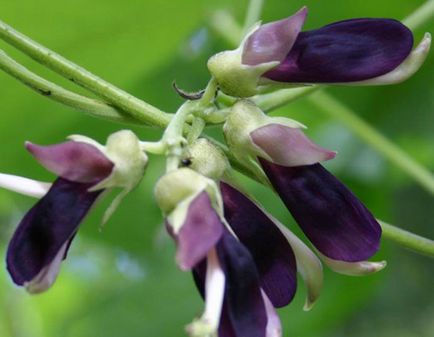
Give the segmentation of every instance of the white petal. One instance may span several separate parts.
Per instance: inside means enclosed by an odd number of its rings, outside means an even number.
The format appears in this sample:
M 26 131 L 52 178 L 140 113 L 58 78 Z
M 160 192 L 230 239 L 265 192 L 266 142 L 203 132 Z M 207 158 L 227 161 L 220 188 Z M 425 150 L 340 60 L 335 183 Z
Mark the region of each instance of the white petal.
M 426 59 L 430 49 L 431 41 L 431 36 L 429 33 L 425 33 L 425 36 L 419 44 L 401 64 L 396 68 L 390 72 L 378 77 L 362 81 L 343 83 L 346 85 L 385 85 L 398 83 L 402 82 L 406 80 L 416 73 L 420 68 Z
M 281 322 L 279 317 L 274 307 L 269 299 L 263 290 L 261 289 L 262 294 L 266 310 L 267 317 L 266 336 L 267 337 L 281 337 L 282 335 L 282 331 Z
M 40 198 L 44 196 L 48 191 L 51 186 L 51 183 L 42 182 L 18 176 L 0 173 L 0 187 L 19 193 L 25 195 L 32 197 Z
M 186 328 L 189 335 L 193 337 L 200 336 L 212 336 L 216 335 L 220 320 L 224 297 L 225 289 L 225 275 L 220 265 L 216 251 L 213 248 L 209 253 L 207 259 L 207 266 L 205 286 L 205 309 L 203 314 L 200 319 L 197 320 L 192 323 Z
M 331 259 L 319 253 L 319 255 L 325 264 L 332 270 L 338 273 L 351 276 L 362 276 L 371 274 L 379 271 L 385 268 L 387 264 L 387 261 L 373 262 L 368 261 L 352 262 L 340 261 Z
M 24 286 L 29 293 L 34 294 L 43 292 L 52 286 L 56 279 L 60 269 L 60 266 L 64 256 L 69 243 L 68 240 L 60 249 L 51 263 L 43 268 L 35 278 L 30 281 L 25 283 Z

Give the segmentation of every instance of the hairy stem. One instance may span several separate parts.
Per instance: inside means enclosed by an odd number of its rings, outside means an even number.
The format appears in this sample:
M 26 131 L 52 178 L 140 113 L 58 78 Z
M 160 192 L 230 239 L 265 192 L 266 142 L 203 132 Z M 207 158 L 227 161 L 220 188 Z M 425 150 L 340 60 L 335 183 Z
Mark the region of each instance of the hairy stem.
M 66 78 L 105 99 L 117 107 L 130 115 L 140 121 L 146 121 L 146 124 L 161 127 L 166 127 L 171 119 L 170 115 L 114 86 L 114 85 L 100 78 L 83 68 L 68 60 L 43 46 L 17 31 L 0 20 L 0 37 L 5 41 L 40 63 Z
M 383 232 L 383 237 L 393 241 L 404 247 L 405 247 L 414 251 L 428 256 L 434 259 L 434 241 L 417 235 L 392 225 L 386 223 L 382 221 L 379 221 L 381 225 Z
M 87 113 L 95 117 L 122 123 L 139 124 L 143 125 L 144 120 L 140 121 L 135 119 L 104 102 L 74 93 L 45 79 L 30 71 L 26 68 L 7 55 L 4 51 L 0 50 L 0 69 L 1 69 L 27 86 L 36 92 L 46 97 L 70 107 Z

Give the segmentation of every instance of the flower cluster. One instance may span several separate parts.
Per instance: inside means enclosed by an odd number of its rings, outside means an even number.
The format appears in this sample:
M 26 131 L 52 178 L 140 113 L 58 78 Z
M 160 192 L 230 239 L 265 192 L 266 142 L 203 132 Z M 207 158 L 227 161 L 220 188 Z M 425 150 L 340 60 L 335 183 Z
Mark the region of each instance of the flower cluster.
M 281 325 L 276 310 L 289 304 L 297 291 L 297 271 L 307 286 L 305 310 L 310 310 L 319 296 L 323 285 L 322 262 L 336 272 L 351 275 L 364 275 L 376 272 L 385 267 L 385 262 L 368 261 L 378 251 L 382 232 L 379 223 L 357 197 L 343 184 L 323 167 L 321 163 L 334 158 L 337 153 L 318 146 L 303 133 L 304 125 L 292 119 L 268 116 L 248 98 L 265 90 L 315 83 L 361 85 L 397 83 L 412 75 L 422 65 L 430 46 L 429 33 L 413 51 L 413 34 L 403 24 L 391 19 L 356 19 L 337 22 L 315 30 L 301 32 L 308 11 L 304 8 L 287 19 L 253 27 L 236 50 L 222 52 L 209 59 L 208 67 L 219 90 L 235 99 L 224 118 L 223 132 L 231 157 L 254 173 L 276 192 L 313 246 L 313 250 L 270 214 L 238 186 L 232 175 L 229 160 L 219 147 L 197 134 L 197 119 L 205 118 L 216 93 L 212 84 L 202 93 L 184 104 L 173 118 L 160 143 L 141 142 L 133 132 L 124 130 L 111 135 L 104 146 L 85 136 L 72 136 L 69 141 L 49 147 L 26 143 L 26 149 L 46 168 L 58 176 L 52 185 L 10 175 L 0 175 L 0 186 L 40 198 L 20 222 L 10 242 L 7 253 L 7 267 L 14 282 L 32 293 L 42 292 L 52 285 L 80 224 L 93 205 L 109 190 L 117 187 L 123 189 L 106 212 L 103 221 L 107 220 L 126 194 L 141 181 L 148 161 L 145 150 L 167 156 L 167 170 L 155 185 L 155 198 L 164 215 L 167 231 L 177 244 L 176 262 L 180 269 L 191 272 L 199 292 L 205 300 L 204 314 L 187 327 L 189 334 L 196 337 L 281 337 Z M 193 127 L 185 126 L 188 117 L 193 117 Z M 184 130 L 190 130 L 187 140 L 182 137 Z

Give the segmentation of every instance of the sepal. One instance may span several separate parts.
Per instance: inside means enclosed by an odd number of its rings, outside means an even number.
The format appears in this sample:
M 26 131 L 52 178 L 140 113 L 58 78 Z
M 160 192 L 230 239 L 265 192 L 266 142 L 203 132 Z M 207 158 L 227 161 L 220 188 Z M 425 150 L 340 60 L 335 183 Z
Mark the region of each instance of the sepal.
M 141 150 L 140 142 L 136 135 L 131 130 L 121 130 L 109 136 L 105 146 L 103 149 L 103 153 L 114 163 L 114 168 L 110 176 L 105 179 L 98 184 L 92 187 L 92 190 L 96 190 L 114 187 L 121 187 L 131 191 L 141 180 L 144 174 L 148 159 L 147 155 Z
M 75 142 L 89 144 L 101 151 L 114 165 L 110 175 L 90 188 L 89 191 L 95 191 L 113 188 L 121 188 L 123 189 L 115 198 L 104 214 L 101 226 L 104 225 L 115 211 L 126 195 L 138 185 L 144 175 L 148 160 L 146 153 L 142 151 L 139 140 L 135 134 L 129 130 L 122 130 L 110 135 L 107 140 L 105 147 L 92 139 L 81 135 L 73 135 L 68 138 Z
M 301 130 L 304 126 L 296 121 L 280 117 L 272 117 L 268 116 L 260 109 L 252 103 L 246 100 L 241 100 L 233 106 L 224 126 L 224 133 L 226 141 L 232 152 L 238 159 L 245 163 L 249 163 L 252 157 L 255 161 L 257 157 L 263 158 L 271 162 L 284 166 L 293 166 L 308 165 L 335 158 L 336 152 L 330 151 L 320 147 L 307 138 Z
M 190 200 L 203 191 L 207 191 L 211 198 L 213 203 L 218 207 L 221 207 L 222 203 L 218 189 L 214 181 L 200 174 L 189 168 L 180 168 L 180 169 L 170 172 L 161 177 L 157 182 L 154 189 L 154 193 L 157 203 L 165 215 L 169 214 L 173 211 L 183 202 Z

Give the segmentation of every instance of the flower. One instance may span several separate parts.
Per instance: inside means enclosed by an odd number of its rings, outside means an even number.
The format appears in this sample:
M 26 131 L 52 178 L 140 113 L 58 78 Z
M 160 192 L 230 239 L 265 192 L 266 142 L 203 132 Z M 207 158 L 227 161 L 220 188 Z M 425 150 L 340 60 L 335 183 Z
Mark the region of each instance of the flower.
M 110 136 L 107 141 L 107 145 L 103 146 L 88 138 L 81 136 L 73 136 L 71 141 L 49 146 L 41 146 L 26 142 L 26 149 L 46 168 L 59 176 L 52 185 L 42 184 L 25 178 L 2 175 L 1 185 L 8 188 L 15 182 L 23 185 L 19 188 L 15 187 L 11 188 L 22 193 L 42 197 L 27 213 L 19 224 L 9 244 L 7 252 L 7 267 L 13 281 L 19 286 L 23 286 L 31 293 L 43 292 L 53 284 L 58 274 L 62 260 L 64 259 L 81 222 L 98 199 L 105 191 L 113 187 L 121 187 L 125 190 L 115 199 L 105 214 L 104 221 L 110 216 L 124 195 L 139 183 L 148 159 L 140 149 L 137 137 L 131 131 L 120 131 Z
M 227 160 L 219 150 L 206 139 L 199 139 L 187 148 L 185 164 L 189 166 L 166 173 L 157 183 L 155 189 L 156 200 L 165 215 L 166 228 L 177 244 L 176 262 L 183 271 L 191 270 L 200 293 L 205 300 L 205 309 L 203 315 L 186 328 L 191 336 L 213 336 L 218 331 L 219 336 L 242 336 L 275 337 L 281 336 L 281 324 L 275 310 L 290 303 L 294 296 L 297 284 L 295 273 L 299 270 L 308 287 L 308 296 L 305 308 L 309 310 L 319 295 L 322 285 L 322 269 L 320 261 L 305 244 L 231 184 L 225 181 L 225 173 L 229 169 Z
M 259 165 L 303 231 L 319 252 L 325 263 L 334 270 L 348 275 L 359 275 L 374 272 L 384 268 L 385 262 L 367 262 L 366 260 L 375 254 L 379 248 L 381 233 L 381 227 L 369 211 L 354 194 L 323 167 L 319 162 L 334 158 L 336 153 L 319 147 L 310 141 L 302 132 L 294 121 L 267 116 L 258 108 L 247 101 L 240 101 L 234 105 L 224 127 L 225 136 L 229 146 L 241 161 Z M 240 128 L 239 120 L 249 121 L 247 128 Z
M 422 41 L 413 51 L 413 36 L 411 31 L 400 22 L 392 19 L 376 19 L 368 18 L 339 21 L 315 30 L 300 32 L 308 13 L 305 6 L 291 17 L 267 24 L 255 26 L 236 50 L 222 52 L 212 57 L 208 63 L 209 70 L 217 79 L 223 91 L 231 96 L 248 97 L 256 94 L 261 87 L 318 83 L 329 84 L 364 85 L 381 85 L 402 82 L 411 76 L 421 67 L 430 49 L 431 35 L 426 33 Z

